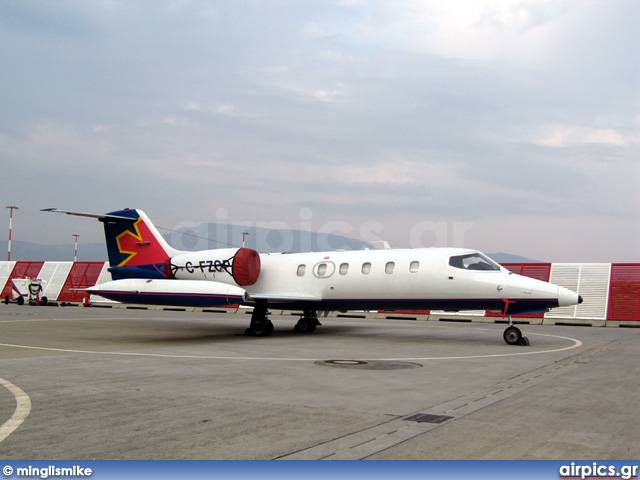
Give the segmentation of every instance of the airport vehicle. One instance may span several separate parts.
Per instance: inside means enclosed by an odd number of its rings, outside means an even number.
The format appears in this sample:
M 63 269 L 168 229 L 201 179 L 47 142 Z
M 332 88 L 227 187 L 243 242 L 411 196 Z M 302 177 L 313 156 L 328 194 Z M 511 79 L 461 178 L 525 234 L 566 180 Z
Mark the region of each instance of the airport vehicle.
M 44 282 L 38 278 L 34 279 L 26 277 L 28 278 L 15 278 L 11 280 L 11 297 L 5 296 L 4 301 L 5 305 L 12 301 L 20 305 L 24 305 L 26 299 L 30 305 L 34 305 L 38 304 L 43 305 L 47 305 L 47 297 L 40 297 L 41 292 L 44 290 Z
M 297 332 L 312 333 L 319 324 L 318 312 L 336 310 L 443 310 L 447 311 L 476 310 L 499 311 L 510 320 L 503 337 L 508 344 L 525 344 L 526 340 L 509 315 L 544 312 L 551 308 L 581 303 L 583 298 L 569 289 L 512 273 L 478 251 L 459 248 L 433 248 L 262 254 L 248 248 L 226 248 L 193 252 L 179 251 L 169 246 L 142 210 L 127 209 L 104 214 L 92 214 L 46 209 L 48 211 L 95 218 L 103 222 L 113 281 L 94 286 L 86 291 L 115 301 L 142 304 L 209 307 L 239 304 L 255 306 L 246 335 L 269 336 L 275 328 L 267 316 L 269 307 L 304 312 L 294 328 Z

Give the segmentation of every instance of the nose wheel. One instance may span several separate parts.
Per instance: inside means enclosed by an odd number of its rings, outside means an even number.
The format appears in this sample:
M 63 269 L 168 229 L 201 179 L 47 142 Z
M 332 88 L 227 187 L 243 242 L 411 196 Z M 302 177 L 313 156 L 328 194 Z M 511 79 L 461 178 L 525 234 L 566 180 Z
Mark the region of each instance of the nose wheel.
M 511 315 L 508 315 L 509 325 L 502 335 L 506 343 L 510 345 L 530 345 L 529 341 L 527 337 L 523 337 L 522 332 L 518 328 L 514 326 Z M 504 309 L 502 314 L 503 318 L 507 316 L 507 311 L 510 303 L 516 303 L 516 301 L 505 298 L 503 299 L 504 305 Z
M 522 332 L 516 327 L 511 325 L 503 332 L 503 337 L 506 343 L 510 345 L 530 345 L 529 341 L 527 337 L 523 337 Z

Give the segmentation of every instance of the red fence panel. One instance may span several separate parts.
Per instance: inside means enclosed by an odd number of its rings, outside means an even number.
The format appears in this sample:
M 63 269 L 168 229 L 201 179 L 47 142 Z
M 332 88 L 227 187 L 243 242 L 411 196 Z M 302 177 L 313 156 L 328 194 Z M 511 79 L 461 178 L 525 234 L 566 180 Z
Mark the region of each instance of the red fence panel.
M 616 320 L 620 321 L 635 320 L 640 320 L 640 264 L 612 264 L 607 317 L 607 320 Z
M 551 267 L 551 263 L 503 263 L 502 266 L 514 273 L 532 278 L 543 281 L 548 282 L 550 278 Z
M 104 266 L 104 262 L 75 262 L 57 299 L 58 301 L 75 302 L 80 302 L 89 295 L 83 289 L 95 285 Z

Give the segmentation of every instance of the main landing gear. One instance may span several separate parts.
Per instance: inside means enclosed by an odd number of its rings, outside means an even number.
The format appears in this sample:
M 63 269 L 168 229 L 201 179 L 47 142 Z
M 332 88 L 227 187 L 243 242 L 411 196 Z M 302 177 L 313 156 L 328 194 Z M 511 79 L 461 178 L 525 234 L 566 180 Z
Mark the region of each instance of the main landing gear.
M 523 336 L 521 331 L 513 325 L 512 320 L 510 315 L 509 318 L 509 327 L 503 332 L 503 337 L 506 343 L 510 345 L 524 345 L 522 346 L 530 345 L 528 338 Z
M 317 311 L 313 310 L 305 310 L 303 314 L 297 323 L 294 328 L 294 332 L 299 333 L 307 334 L 312 333 L 316 330 L 317 326 L 322 326 L 318 319 Z
M 254 308 L 251 318 L 250 326 L 245 331 L 245 336 L 257 336 L 264 337 L 269 336 L 274 332 L 274 327 L 271 321 L 267 317 L 268 313 L 267 308 L 267 304 L 262 302 L 257 304 Z
M 245 336 L 255 336 L 264 337 L 269 336 L 274 332 L 274 327 L 272 323 L 266 316 L 269 314 L 266 302 L 259 302 L 254 308 L 249 326 L 245 331 Z M 313 333 L 321 324 L 318 319 L 317 311 L 313 310 L 305 310 L 303 314 L 294 327 L 294 332 L 306 334 Z

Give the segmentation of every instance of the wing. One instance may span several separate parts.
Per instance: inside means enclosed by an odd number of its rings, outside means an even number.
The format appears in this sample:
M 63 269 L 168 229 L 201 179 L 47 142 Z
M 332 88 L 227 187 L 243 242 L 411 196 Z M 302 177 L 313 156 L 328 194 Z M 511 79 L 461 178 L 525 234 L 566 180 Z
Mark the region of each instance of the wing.
M 268 301 L 270 303 L 287 303 L 304 301 L 313 302 L 317 302 L 322 300 L 322 297 L 318 295 L 296 294 L 279 295 L 277 294 L 251 294 L 250 292 L 248 300 L 249 302 L 253 301 L 264 300 Z

